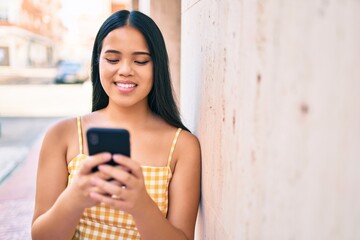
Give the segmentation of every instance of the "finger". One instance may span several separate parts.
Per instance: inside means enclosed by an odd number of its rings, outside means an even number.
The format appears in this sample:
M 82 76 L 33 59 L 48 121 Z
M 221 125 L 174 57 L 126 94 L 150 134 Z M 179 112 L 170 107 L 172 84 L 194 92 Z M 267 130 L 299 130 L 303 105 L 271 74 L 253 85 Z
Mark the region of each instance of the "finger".
M 91 173 L 93 168 L 98 165 L 106 162 L 110 160 L 111 158 L 111 154 L 109 153 L 100 153 L 89 157 L 88 159 L 84 161 L 81 167 L 80 166 L 79 174 L 87 174 Z
M 118 209 L 123 209 L 124 204 L 125 202 L 123 199 L 119 198 L 115 198 L 111 196 L 108 196 L 100 194 L 95 192 L 91 192 L 90 195 L 90 197 L 94 200 L 98 202 L 102 202 L 103 203 L 114 207 Z
M 91 184 L 91 187 L 89 188 L 89 192 L 96 192 L 102 194 L 111 196 L 108 194 L 108 193 L 101 188 L 100 188 L 90 180 Z
M 95 174 L 95 176 L 105 180 L 110 180 L 111 178 L 112 177 L 107 174 L 103 172 L 99 171 L 98 170 Z
M 139 163 L 138 163 L 123 155 L 120 155 L 117 154 L 113 155 L 113 160 L 118 163 L 125 168 L 129 169 L 132 174 L 137 178 L 143 178 L 142 169 Z
M 116 181 L 129 188 L 132 188 L 132 181 L 133 183 L 135 179 L 136 180 L 135 176 L 133 174 L 123 170 L 122 168 L 115 167 L 104 164 L 99 166 L 99 171 L 110 176 Z
M 111 182 L 109 183 L 113 184 L 120 187 L 126 187 L 124 184 L 119 182 L 115 180 L 112 180 L 107 182 Z
M 126 195 L 125 190 L 126 192 L 126 187 L 122 186 L 117 182 L 115 181 L 111 182 L 105 181 L 99 178 L 93 177 L 91 180 L 92 184 L 98 188 L 102 191 L 110 195 L 111 196 L 116 195 L 114 196 L 122 197 Z
M 132 171 L 130 169 L 123 165 L 117 165 L 116 167 L 123 169 L 122 170 L 130 173 Z

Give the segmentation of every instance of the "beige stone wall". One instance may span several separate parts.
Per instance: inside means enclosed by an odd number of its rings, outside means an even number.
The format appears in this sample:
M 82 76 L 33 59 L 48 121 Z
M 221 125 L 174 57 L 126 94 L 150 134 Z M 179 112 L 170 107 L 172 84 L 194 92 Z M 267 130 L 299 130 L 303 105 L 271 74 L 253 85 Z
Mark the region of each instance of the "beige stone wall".
M 313 1 L 244 1 L 229 1 L 182 0 L 181 107 L 184 120 L 198 136 L 202 145 L 202 197 L 197 228 L 197 239 L 350 239 L 360 239 L 360 124 L 360 1 L 317 0 Z

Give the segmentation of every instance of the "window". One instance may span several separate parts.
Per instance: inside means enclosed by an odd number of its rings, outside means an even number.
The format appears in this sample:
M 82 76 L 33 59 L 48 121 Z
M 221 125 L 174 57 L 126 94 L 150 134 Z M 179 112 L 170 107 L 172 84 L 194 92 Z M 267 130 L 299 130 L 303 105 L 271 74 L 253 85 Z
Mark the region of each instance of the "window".
M 6 1 L 2 1 L 0 0 L 0 22 L 7 21 L 9 20 L 9 3 Z
M 0 10 L 0 22 L 5 22 L 9 20 L 8 17 L 8 11 L 1 9 Z
M 9 51 L 8 47 L 0 47 L 0 66 L 9 66 Z

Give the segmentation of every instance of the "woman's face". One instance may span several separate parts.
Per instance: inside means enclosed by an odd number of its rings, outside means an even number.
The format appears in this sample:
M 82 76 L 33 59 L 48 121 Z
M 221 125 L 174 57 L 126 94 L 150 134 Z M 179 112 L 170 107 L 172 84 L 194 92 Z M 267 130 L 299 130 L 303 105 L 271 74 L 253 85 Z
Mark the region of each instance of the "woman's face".
M 135 28 L 128 26 L 122 27 L 112 31 L 104 38 L 102 48 L 100 55 L 99 64 L 100 80 L 103 87 L 109 98 L 109 104 L 115 104 L 124 107 L 128 107 L 140 104 L 148 104 L 147 99 L 149 93 L 153 85 L 153 65 L 149 50 L 144 36 Z

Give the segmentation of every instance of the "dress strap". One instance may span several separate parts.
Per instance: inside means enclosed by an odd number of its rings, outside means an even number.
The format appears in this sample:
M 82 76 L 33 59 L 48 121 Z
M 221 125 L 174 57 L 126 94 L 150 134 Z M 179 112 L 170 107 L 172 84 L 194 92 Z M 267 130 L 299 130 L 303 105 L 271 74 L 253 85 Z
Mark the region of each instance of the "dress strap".
M 167 166 L 169 167 L 171 163 L 172 157 L 177 141 L 179 135 L 182 129 L 180 128 L 178 128 L 174 137 L 171 147 L 169 155 L 168 160 Z
M 77 118 L 77 128 L 78 132 L 79 148 L 80 154 L 83 154 L 83 140 L 82 129 L 81 118 L 79 115 Z

